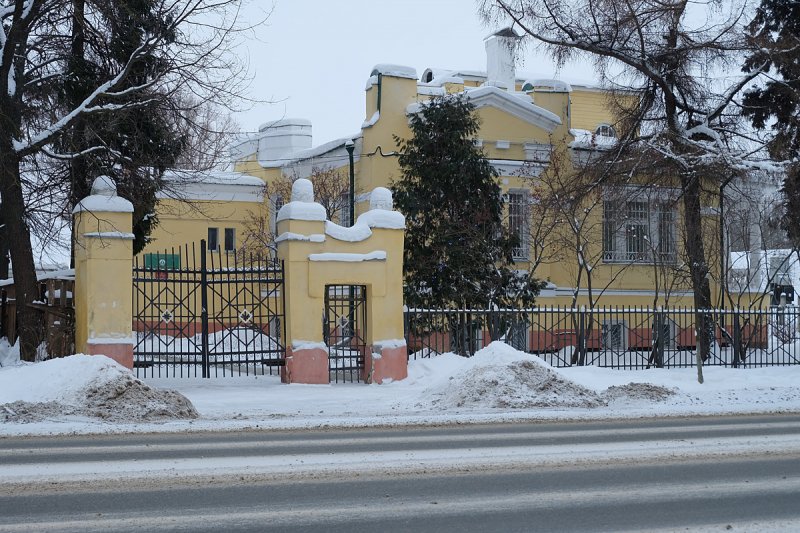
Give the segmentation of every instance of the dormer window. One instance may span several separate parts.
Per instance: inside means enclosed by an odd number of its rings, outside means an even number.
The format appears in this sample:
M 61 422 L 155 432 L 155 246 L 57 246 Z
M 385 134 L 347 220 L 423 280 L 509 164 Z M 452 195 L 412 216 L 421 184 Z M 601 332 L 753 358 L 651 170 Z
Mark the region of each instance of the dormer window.
M 617 134 L 615 129 L 612 125 L 603 123 L 599 125 L 596 130 L 595 133 L 596 136 L 617 139 Z
M 434 76 L 433 72 L 429 70 L 423 74 L 423 80 L 422 78 L 423 83 L 429 83 L 433 82 Z

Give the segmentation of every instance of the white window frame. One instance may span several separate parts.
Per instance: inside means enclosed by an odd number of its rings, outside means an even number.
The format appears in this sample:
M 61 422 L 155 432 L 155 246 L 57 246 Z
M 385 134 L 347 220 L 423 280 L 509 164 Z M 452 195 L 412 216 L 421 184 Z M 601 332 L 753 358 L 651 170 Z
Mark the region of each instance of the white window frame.
M 606 123 L 599 123 L 595 130 L 595 135 L 599 137 L 604 137 L 616 139 L 617 135 L 616 130 L 613 125 Z

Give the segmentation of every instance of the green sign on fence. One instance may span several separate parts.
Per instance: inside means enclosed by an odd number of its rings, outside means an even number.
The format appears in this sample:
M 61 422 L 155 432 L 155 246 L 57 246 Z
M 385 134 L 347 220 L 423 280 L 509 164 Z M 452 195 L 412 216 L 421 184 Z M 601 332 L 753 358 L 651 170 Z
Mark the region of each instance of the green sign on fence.
M 157 270 L 175 270 L 180 269 L 180 254 L 149 253 L 144 255 L 144 262 L 145 268 Z

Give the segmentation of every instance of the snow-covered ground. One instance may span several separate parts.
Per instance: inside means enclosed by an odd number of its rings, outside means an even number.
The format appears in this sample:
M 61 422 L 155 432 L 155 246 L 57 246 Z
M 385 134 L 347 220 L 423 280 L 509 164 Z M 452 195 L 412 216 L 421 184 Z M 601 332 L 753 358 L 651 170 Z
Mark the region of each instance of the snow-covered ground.
M 208 379 L 165 378 L 140 380 L 106 357 L 78 355 L 34 364 L 20 363 L 14 349 L 0 341 L 0 435 L 208 430 L 256 428 L 289 428 L 485 422 L 543 419 L 585 419 L 749 413 L 800 412 L 800 366 L 739 369 L 705 367 L 705 384 L 697 383 L 695 369 L 616 370 L 592 367 L 552 368 L 538 358 L 495 342 L 468 360 L 452 354 L 410 362 L 408 379 L 383 385 L 345 384 L 319 385 L 282 385 L 277 377 L 261 376 Z

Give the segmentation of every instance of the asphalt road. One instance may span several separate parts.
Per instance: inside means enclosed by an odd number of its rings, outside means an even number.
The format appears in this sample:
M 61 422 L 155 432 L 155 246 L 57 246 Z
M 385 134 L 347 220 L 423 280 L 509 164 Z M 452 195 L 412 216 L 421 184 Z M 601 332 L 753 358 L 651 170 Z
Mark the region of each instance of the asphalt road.
M 557 423 L 319 431 L 164 434 L 0 439 L 0 531 L 461 531 L 727 531 L 800 531 L 800 415 L 573 423 Z

